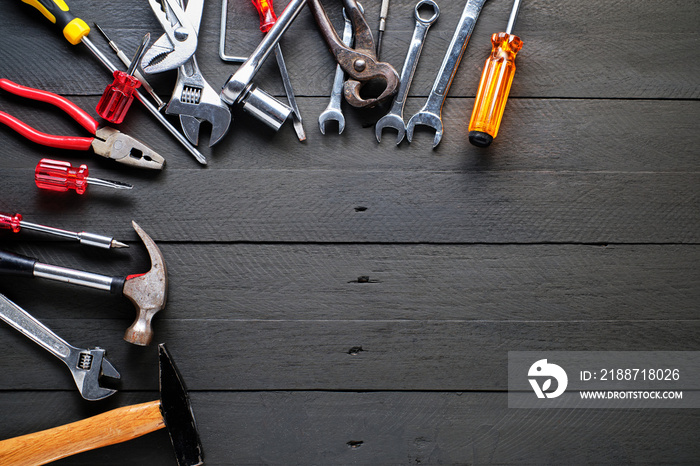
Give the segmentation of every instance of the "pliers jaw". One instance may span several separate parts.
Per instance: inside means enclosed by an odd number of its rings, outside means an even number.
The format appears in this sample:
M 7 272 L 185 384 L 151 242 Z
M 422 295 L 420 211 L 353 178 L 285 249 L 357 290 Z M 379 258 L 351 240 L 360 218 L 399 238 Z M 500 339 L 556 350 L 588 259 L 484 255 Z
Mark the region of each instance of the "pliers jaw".
M 126 165 L 142 168 L 161 170 L 166 160 L 152 149 L 136 139 L 113 128 L 107 126 L 98 129 L 95 134 L 95 137 L 91 145 L 94 152 L 103 157 L 109 158 Z
M 145 53 L 141 61 L 142 70 L 149 75 L 175 69 L 182 65 L 193 56 L 197 48 L 198 40 L 198 30 L 192 25 L 183 9 L 177 0 L 164 0 L 165 5 L 157 0 L 148 0 L 151 8 L 165 31 Z M 172 12 L 173 22 L 169 18 L 168 11 Z

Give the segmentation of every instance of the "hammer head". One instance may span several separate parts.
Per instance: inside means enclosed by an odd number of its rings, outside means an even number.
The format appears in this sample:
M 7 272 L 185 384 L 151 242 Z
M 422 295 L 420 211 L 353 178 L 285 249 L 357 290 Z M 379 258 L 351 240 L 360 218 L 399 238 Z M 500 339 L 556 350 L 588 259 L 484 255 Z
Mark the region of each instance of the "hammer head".
M 164 344 L 159 344 L 160 410 L 174 448 L 177 461 L 179 466 L 194 466 L 203 465 L 203 452 L 188 394 L 181 376 Z
M 151 321 L 155 314 L 165 307 L 167 296 L 168 286 L 167 269 L 161 251 L 152 239 L 136 222 L 132 221 L 132 225 L 144 244 L 149 254 L 151 262 L 151 269 L 146 273 L 127 276 L 123 289 L 123 294 L 137 307 L 137 315 L 135 321 L 127 330 L 124 339 L 133 344 L 144 346 L 149 344 L 153 335 Z

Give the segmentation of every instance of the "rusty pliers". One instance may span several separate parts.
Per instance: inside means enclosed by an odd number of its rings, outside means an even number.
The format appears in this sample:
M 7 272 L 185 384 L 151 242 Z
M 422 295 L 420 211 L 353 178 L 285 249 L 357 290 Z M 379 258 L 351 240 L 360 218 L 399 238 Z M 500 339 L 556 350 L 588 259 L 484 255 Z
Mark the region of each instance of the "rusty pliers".
M 165 159 L 150 148 L 136 139 L 108 126 L 99 128 L 98 122 L 85 111 L 69 100 L 57 94 L 41 90 L 23 86 L 6 79 L 0 79 L 0 89 L 22 97 L 52 104 L 65 112 L 96 137 L 79 137 L 50 135 L 38 131 L 15 117 L 4 112 L 0 111 L 0 123 L 6 125 L 32 141 L 46 146 L 63 149 L 86 150 L 92 148 L 96 154 L 123 164 L 143 168 L 162 170 Z
M 397 91 L 399 84 L 399 76 L 394 67 L 388 63 L 379 61 L 377 57 L 375 43 L 370 29 L 356 1 L 352 0 L 343 0 L 345 11 L 353 26 L 354 44 L 353 48 L 346 46 L 338 35 L 319 0 L 307 0 L 323 36 L 336 61 L 349 77 L 345 82 L 343 91 L 346 102 L 355 107 L 372 107 L 394 95 Z M 386 84 L 382 93 L 377 98 L 361 98 L 360 89 L 369 81 L 380 80 Z

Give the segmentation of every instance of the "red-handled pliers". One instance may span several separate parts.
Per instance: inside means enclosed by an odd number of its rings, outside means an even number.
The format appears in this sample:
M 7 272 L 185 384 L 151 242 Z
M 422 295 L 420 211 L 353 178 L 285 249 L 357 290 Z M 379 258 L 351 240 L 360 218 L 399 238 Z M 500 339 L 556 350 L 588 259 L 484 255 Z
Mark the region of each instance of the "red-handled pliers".
M 95 138 L 85 137 L 61 136 L 51 135 L 38 131 L 20 120 L 0 110 L 0 123 L 5 124 L 31 141 L 47 146 L 63 149 L 86 150 L 92 148 L 95 153 L 99 155 L 127 165 L 158 170 L 162 169 L 165 162 L 164 158 L 143 143 L 113 128 L 107 126 L 100 128 L 98 122 L 85 111 L 69 100 L 57 94 L 23 86 L 6 79 L 0 79 L 0 88 L 10 93 L 23 97 L 51 104 L 61 109 L 92 134 Z

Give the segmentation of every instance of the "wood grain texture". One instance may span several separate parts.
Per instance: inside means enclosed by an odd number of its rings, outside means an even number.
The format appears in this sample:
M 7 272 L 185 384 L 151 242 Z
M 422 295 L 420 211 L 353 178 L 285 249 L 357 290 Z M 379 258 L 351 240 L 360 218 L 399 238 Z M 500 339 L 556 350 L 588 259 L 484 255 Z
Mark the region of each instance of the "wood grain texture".
M 329 390 L 352 391 L 378 390 L 425 391 L 503 391 L 507 389 L 507 351 L 635 351 L 699 351 L 700 347 L 696 337 L 700 328 L 697 320 L 673 321 L 517 321 L 513 322 L 456 320 L 436 321 L 369 320 L 252 320 L 233 317 L 237 309 L 230 308 L 232 318 L 203 320 L 195 319 L 160 320 L 154 323 L 157 341 L 166 341 L 190 390 Z M 121 374 L 120 388 L 124 390 L 157 389 L 156 349 L 136 347 L 121 340 L 127 319 L 76 319 L 47 319 L 42 322 L 73 344 L 90 346 L 97 342 L 108 351 L 107 357 Z M 1 362 L 0 368 L 7 376 L 0 380 L 0 390 L 75 390 L 70 374 L 60 362 L 13 330 L 3 327 L 0 331 L 0 349 L 15 357 Z
M 115 192 L 97 187 L 81 198 L 72 192 L 61 195 L 27 188 L 33 177 L 32 169 L 0 169 L 0 177 L 7 179 L 6 189 L 11 192 L 0 207 L 4 209 L 31 212 L 45 211 L 60 214 L 64 224 L 82 222 L 85 229 L 108 231 L 123 238 L 133 237 L 129 220 L 134 219 L 157 241 L 238 241 L 271 242 L 531 243 L 535 242 L 618 243 L 698 243 L 700 231 L 700 173 L 583 173 L 535 171 L 504 175 L 487 171 L 469 172 L 368 170 L 208 170 L 166 171 L 160 175 L 158 184 L 123 175 L 119 180 L 137 185 L 133 191 Z M 187 190 L 172 190 L 163 186 L 186 186 Z M 42 216 L 34 221 L 52 220 Z
M 97 251 L 27 231 L 16 236 L 0 230 L 0 247 L 59 265 L 117 276 L 147 271 L 150 262 L 129 224 L 133 218 L 160 244 L 171 276 L 168 306 L 154 318 L 155 341 L 168 343 L 190 392 L 208 464 L 453 464 L 684 463 L 700 463 L 697 410 L 520 410 L 507 408 L 507 354 L 517 350 L 646 350 L 699 351 L 700 169 L 699 163 L 700 63 L 693 55 L 699 38 L 700 2 L 675 1 L 524 1 L 514 31 L 525 41 L 499 137 L 486 151 L 468 144 L 467 123 L 491 34 L 505 28 L 512 0 L 487 1 L 443 109 L 445 135 L 437 150 L 431 150 L 432 130 L 418 129 L 413 143 L 394 146 L 388 130 L 381 145 L 375 141 L 373 125 L 385 109 L 362 111 L 342 105 L 348 123 L 343 135 L 318 133 L 317 118 L 328 102 L 334 64 L 306 8 L 281 41 L 309 139 L 299 144 L 289 124 L 274 134 L 234 107 L 231 130 L 218 146 L 207 148 L 208 128 L 203 128 L 201 150 L 210 161 L 203 169 L 136 103 L 121 130 L 147 143 L 168 160 L 162 174 L 129 169 L 91 155 L 40 147 L 0 127 L 0 211 L 21 212 L 29 222 L 112 235 L 131 244 L 129 250 Z M 121 340 L 136 311 L 124 297 L 45 281 L 0 277 L 0 289 L 74 346 L 103 347 L 122 377 L 114 396 L 92 404 L 81 399 L 66 366 L 8 326 L 0 323 L 0 440 L 22 435 L 158 398 L 156 347 L 139 348 Z M 6 2 L 0 15 L 0 60 L 3 77 L 71 97 L 91 114 L 110 77 L 83 46 L 70 46 L 34 9 L 20 2 Z M 90 23 L 97 21 L 130 55 L 145 32 L 160 35 L 160 27 L 145 1 L 104 2 L 72 0 L 71 8 Z M 41 194 L 32 183 L 32 170 L 45 156 L 88 164 L 93 175 L 135 184 L 130 194 L 94 188 L 86 196 Z M 424 104 L 465 1 L 440 2 L 441 16 L 429 33 L 406 106 L 406 120 Z M 60 460 L 61 465 L 174 464 L 169 437 L 161 430 L 132 441 Z M 220 1 L 206 1 L 197 56 L 202 73 L 217 90 L 237 67 L 218 60 Z M 2 93 L 0 108 L 51 134 L 86 135 L 84 130 L 54 109 Z M 400 70 L 413 28 L 413 0 L 391 0 L 382 57 Z M 250 53 L 261 37 L 257 15 L 250 1 L 229 0 L 227 53 Z M 278 71 L 271 59 L 254 82 L 277 97 L 284 96 Z M 175 72 L 150 78 L 164 99 L 170 96 Z M 376 30 L 380 1 L 363 2 L 370 27 Z M 339 3 L 323 1 L 335 26 L 342 26 Z M 96 30 L 89 37 L 113 57 Z M 274 3 L 279 14 L 287 0 Z
M 87 451 L 127 441 L 165 427 L 160 410 L 160 401 L 156 401 L 123 407 L 69 424 L 0 441 L 0 460 L 6 465 L 19 466 L 29 464 L 44 464 Z
M 330 133 L 323 137 L 318 130 L 317 119 L 328 103 L 328 98 L 300 98 L 299 103 L 307 134 L 307 143 L 299 143 L 290 125 L 285 125 L 278 134 L 260 127 L 250 116 L 234 111 L 231 129 L 221 142 L 212 148 L 200 143 L 199 149 L 209 160 L 208 170 L 233 169 L 334 170 L 449 171 L 489 173 L 532 171 L 561 172 L 668 172 L 697 173 L 697 153 L 700 137 L 693 119 L 687 116 L 700 113 L 700 101 L 512 99 L 509 103 L 498 138 L 485 151 L 469 144 L 467 127 L 473 102 L 471 98 L 448 98 L 443 111 L 445 133 L 438 149 L 432 150 L 433 133 L 418 127 L 412 145 L 404 141 L 398 148 L 393 144 L 394 132 L 386 129 L 381 145 L 376 142 L 373 124 L 382 114 L 363 112 L 345 105 L 346 129 L 342 135 Z M 44 156 L 84 163 L 115 178 L 125 176 L 141 183 L 173 190 L 159 174 L 121 166 L 91 153 L 52 149 L 34 144 L 4 126 L 0 126 L 4 168 L 32 168 Z M 135 102 L 129 113 L 129 120 L 118 127 L 121 131 L 142 141 L 166 158 L 165 176 L 176 169 L 203 169 L 154 118 Z M 3 95 L 0 99 L 0 107 L 38 129 L 47 133 L 87 136 L 85 130 L 51 106 Z M 93 115 L 99 96 L 70 98 Z M 423 98 L 409 98 L 406 109 L 406 120 L 424 104 Z M 205 142 L 209 132 L 205 125 L 201 131 Z
M 523 5 L 514 31 L 526 44 L 519 56 L 518 69 L 511 93 L 515 97 L 663 98 L 697 99 L 700 95 L 696 77 L 700 71 L 698 60 L 682 60 L 688 45 L 698 40 L 697 24 L 700 14 L 695 2 L 664 2 L 663 14 L 659 14 L 659 3 L 647 0 L 632 3 L 596 1 L 582 3 L 570 0 L 553 4 L 540 0 Z M 4 72 L 9 79 L 34 78 L 37 85 L 62 93 L 100 95 L 111 78 L 84 47 L 72 47 L 28 6 L 17 3 L 7 6 L 0 20 L 0 27 L 8 32 L 0 43 L 0 61 L 6 64 Z M 306 8 L 281 41 L 298 96 L 328 96 L 335 66 L 309 12 Z M 145 2 L 131 0 L 120 2 L 119 12 L 95 2 L 77 1 L 71 6 L 91 24 L 96 20 L 130 56 L 144 33 L 161 34 L 160 26 Z M 474 96 L 483 64 L 490 49 L 489 35 L 505 28 L 512 2 L 508 0 L 489 0 L 483 10 L 451 90 L 453 96 Z M 465 2 L 440 2 L 441 17 L 431 29 L 412 86 L 412 95 L 427 96 Z M 223 63 L 218 57 L 220 2 L 205 2 L 197 58 L 204 75 L 215 89 L 219 89 L 237 66 Z M 412 10 L 416 1 L 393 1 L 382 56 L 400 70 L 407 50 L 413 27 Z M 230 1 L 227 53 L 248 54 L 260 40 L 258 16 L 249 2 Z M 276 95 L 284 95 L 278 72 L 269 62 L 256 80 L 264 89 Z M 52 67 L 51 74 L 35 70 L 28 75 L 21 59 L 25 56 L 35 56 Z M 367 19 L 374 31 L 379 12 L 380 2 L 367 2 Z M 338 30 L 342 23 L 340 8 L 329 2 L 324 3 Z M 158 77 L 156 89 L 168 96 L 169 88 L 165 77 Z M 108 48 L 96 31 L 89 36 L 107 52 Z M 287 2 L 274 3 L 280 12 Z M 76 73 L 87 79 L 75 79 Z
M 592 463 L 693 463 L 699 452 L 695 436 L 700 420 L 696 410 L 517 410 L 507 408 L 506 393 L 396 393 L 262 392 L 192 392 L 191 398 L 203 445 L 206 465 L 251 464 L 375 464 L 556 463 L 562 456 Z M 129 442 L 82 454 L 56 463 L 61 465 L 128 464 L 173 465 L 172 448 L 166 433 L 162 430 Z M 29 404 L 57 413 L 49 423 L 71 422 L 84 407 L 65 393 L 32 392 L 2 395 L 16 407 Z M 2 432 L 21 432 L 46 425 L 46 419 L 29 420 L 18 408 L 5 411 Z M 146 400 L 150 393 L 122 393 L 110 405 Z
M 156 315 L 155 322 L 184 320 L 385 321 L 444 321 L 459 320 L 505 322 L 522 321 L 545 322 L 695 320 L 700 294 L 697 246 L 633 245 L 330 245 L 304 244 L 275 245 L 237 244 L 167 244 L 160 245 L 168 267 L 170 287 L 166 309 Z M 129 300 L 103 292 L 40 279 L 6 278 L 6 293 L 19 304 L 42 319 L 125 318 L 134 317 L 135 310 Z M 127 254 L 96 254 L 79 247 L 56 243 L 18 242 L 12 250 L 54 264 L 118 277 L 147 271 L 150 263 L 144 248 L 133 243 Z M 51 300 L 36 290 L 50 290 Z

